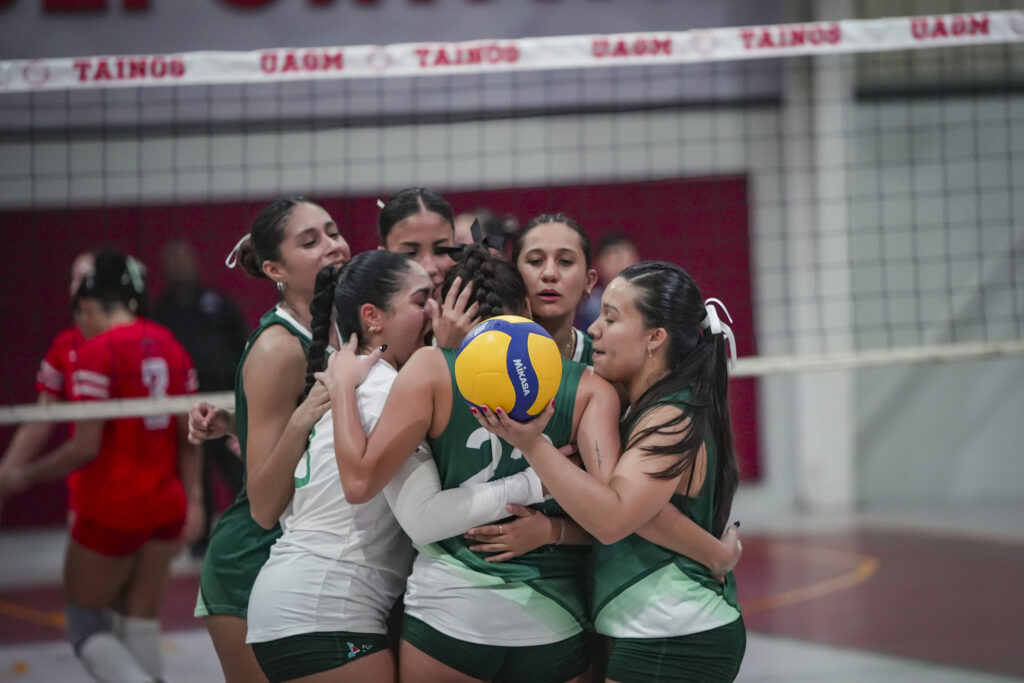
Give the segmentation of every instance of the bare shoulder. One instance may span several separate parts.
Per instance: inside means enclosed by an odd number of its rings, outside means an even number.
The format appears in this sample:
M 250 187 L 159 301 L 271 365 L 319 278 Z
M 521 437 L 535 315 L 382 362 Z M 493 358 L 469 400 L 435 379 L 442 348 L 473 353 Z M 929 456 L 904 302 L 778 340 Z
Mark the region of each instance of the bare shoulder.
M 577 394 L 590 398 L 596 398 L 604 400 L 613 400 L 617 404 L 619 401 L 618 394 L 613 386 L 607 381 L 595 373 L 592 366 L 586 369 L 581 376 L 577 390 Z
M 407 375 L 415 375 L 425 379 L 447 373 L 447 362 L 441 349 L 436 347 L 422 347 L 413 353 L 401 370 Z
M 281 370 L 286 370 L 297 366 L 305 367 L 306 359 L 302 344 L 296 336 L 280 325 L 273 325 L 264 331 L 253 344 L 246 360 L 246 368 L 257 367 L 263 372 L 268 370 L 274 372 Z
M 662 403 L 651 408 L 642 415 L 631 431 L 635 433 L 648 429 L 661 427 L 678 420 L 668 431 L 669 434 L 676 434 L 686 430 L 689 424 L 689 418 L 678 421 L 680 417 L 684 415 L 682 408 L 673 404 Z

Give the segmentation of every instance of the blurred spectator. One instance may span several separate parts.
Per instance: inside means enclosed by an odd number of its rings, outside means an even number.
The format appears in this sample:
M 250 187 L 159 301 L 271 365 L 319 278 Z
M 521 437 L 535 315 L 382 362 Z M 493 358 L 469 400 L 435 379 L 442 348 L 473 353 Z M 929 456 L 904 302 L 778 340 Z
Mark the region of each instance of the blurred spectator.
M 184 241 L 175 241 L 167 244 L 162 253 L 162 265 L 165 288 L 155 307 L 154 319 L 169 328 L 192 357 L 198 376 L 200 392 L 229 391 L 233 389 L 235 372 L 247 339 L 246 325 L 237 305 L 223 293 L 207 287 L 200 282 L 196 256 L 190 244 Z M 233 499 L 241 484 L 244 464 L 229 445 L 229 437 L 203 442 L 204 503 L 206 526 L 202 535 L 192 548 L 193 556 L 201 556 L 205 550 L 216 509 L 213 481 L 214 472 L 218 473 L 229 488 Z
M 461 213 L 455 216 L 454 224 L 456 245 L 466 245 L 475 242 L 470 229 L 475 219 L 479 221 L 485 243 L 495 254 L 504 256 L 504 246 L 511 236 L 518 231 L 518 223 L 514 216 L 510 215 L 500 216 L 488 209 L 481 207 L 472 212 Z
M 581 305 L 578 312 L 576 328 L 586 331 L 601 312 L 601 298 L 606 285 L 625 268 L 639 262 L 640 258 L 635 243 L 623 232 L 615 231 L 605 235 L 600 239 L 596 250 L 595 263 L 598 274 L 598 283 L 589 296 Z

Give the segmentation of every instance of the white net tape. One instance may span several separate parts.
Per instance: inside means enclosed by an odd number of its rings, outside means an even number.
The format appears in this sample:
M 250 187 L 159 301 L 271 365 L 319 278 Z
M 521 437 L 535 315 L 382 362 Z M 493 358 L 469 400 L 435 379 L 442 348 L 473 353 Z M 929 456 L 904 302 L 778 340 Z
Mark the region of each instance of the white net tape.
M 754 357 L 740 358 L 730 374 L 734 378 L 745 378 L 790 373 L 826 372 L 898 365 L 926 364 L 998 359 L 1024 355 L 1024 341 L 964 344 L 826 354 L 777 357 Z M 234 408 L 234 396 L 230 391 L 197 395 L 151 399 L 130 399 L 74 403 L 28 404 L 0 407 L 0 425 L 45 421 L 66 422 L 81 420 L 135 417 L 168 414 L 185 414 L 197 401 L 202 400 L 223 408 Z
M 0 60 L 0 93 L 52 90 L 345 79 L 483 73 L 658 64 L 673 64 L 929 48 L 945 46 L 1015 42 L 1024 39 L 1024 11 L 998 11 L 929 16 L 842 20 L 768 26 L 752 26 L 620 34 L 537 37 L 507 40 L 269 49 L 244 52 L 204 51 L 186 53 L 18 60 Z

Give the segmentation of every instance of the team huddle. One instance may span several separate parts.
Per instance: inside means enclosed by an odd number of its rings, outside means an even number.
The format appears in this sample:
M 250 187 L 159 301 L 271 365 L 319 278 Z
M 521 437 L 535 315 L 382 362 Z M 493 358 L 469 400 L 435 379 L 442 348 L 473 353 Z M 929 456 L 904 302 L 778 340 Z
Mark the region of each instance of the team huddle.
M 250 336 L 236 374 L 234 411 L 198 402 L 187 418 L 191 444 L 229 434 L 237 436 L 246 470 L 242 489 L 214 528 L 204 559 L 195 614 L 204 618 L 227 681 L 592 681 L 732 681 L 738 673 L 747 642 L 732 572 L 742 550 L 728 516 L 738 479 L 728 412 L 727 369 L 731 331 L 684 269 L 653 260 L 629 266 L 605 285 L 598 317 L 585 331 L 574 327 L 575 313 L 596 283 L 588 234 L 565 214 L 540 214 L 516 234 L 509 257 L 475 230 L 473 245 L 456 245 L 454 213 L 442 196 L 425 188 L 408 188 L 384 202 L 378 220 L 381 249 L 354 255 L 326 210 L 302 197 L 279 200 L 262 211 L 230 257 L 253 276 L 274 281 L 281 297 Z M 113 430 L 80 423 L 69 443 L 91 439 L 91 458 L 80 445 L 16 467 L 0 467 L 0 499 L 39 481 L 69 473 L 73 527 L 66 565 L 125 567 L 106 591 L 67 589 L 69 637 L 85 667 L 100 681 L 158 681 L 159 657 L 124 635 L 125 624 L 155 629 L 155 608 L 109 609 L 132 590 L 140 558 L 154 545 L 169 559 L 164 546 L 194 527 L 195 462 L 177 472 L 173 457 L 143 468 L 166 473 L 178 488 L 112 466 L 132 442 L 109 443 Z M 456 380 L 457 348 L 477 322 L 507 314 L 532 319 L 552 337 L 562 357 L 558 392 L 537 417 L 520 422 L 499 407 L 466 402 Z M 111 363 L 130 362 L 143 383 L 163 382 L 163 394 L 190 392 L 188 359 L 131 305 L 129 269 L 101 269 L 98 256 L 91 278 L 129 281 L 108 298 L 119 317 L 81 347 L 70 372 L 72 398 L 108 398 L 155 393 L 120 393 Z M 88 506 L 93 486 L 129 485 L 128 476 L 143 482 L 104 517 Z M 184 420 L 167 419 L 165 442 L 181 457 L 195 458 L 195 446 L 183 443 Z M 112 350 L 116 333 L 123 348 L 146 348 L 143 359 L 122 350 L 106 365 L 92 360 L 91 345 Z M 65 374 L 48 361 L 39 381 Z M 156 429 L 142 418 L 106 422 Z M 75 303 L 93 301 L 78 287 Z M 145 593 L 152 603 L 163 583 Z

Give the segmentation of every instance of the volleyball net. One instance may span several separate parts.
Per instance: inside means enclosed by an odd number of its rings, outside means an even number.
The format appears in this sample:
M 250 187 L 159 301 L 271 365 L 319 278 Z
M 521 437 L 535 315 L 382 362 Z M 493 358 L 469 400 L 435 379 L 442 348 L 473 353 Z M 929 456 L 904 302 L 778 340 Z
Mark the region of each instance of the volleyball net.
M 597 243 L 604 234 L 622 231 L 636 242 L 642 257 L 675 261 L 693 272 L 705 295 L 726 300 L 740 344 L 735 377 L 1016 356 L 1024 352 L 1024 12 L 997 11 L 915 17 L 837 19 L 795 24 L 595 36 L 124 56 L 0 62 L 0 221 L 12 264 L 27 263 L 14 276 L 34 309 L 50 287 L 66 292 L 64 269 L 76 252 L 103 244 L 118 246 L 156 267 L 159 247 L 172 236 L 192 238 L 218 263 L 262 205 L 281 195 L 308 195 L 330 210 L 355 251 L 376 246 L 376 201 L 405 186 L 427 186 L 445 193 L 458 213 L 486 207 L 523 223 L 540 212 L 563 211 L 578 219 Z M 77 419 L 184 411 L 192 400 L 171 398 L 50 407 L 0 407 L 0 424 L 42 419 Z M 22 349 L 1 361 L 6 384 L 30 386 L 39 360 L 67 306 L 59 300 L 48 320 L 23 334 L 7 329 L 4 347 Z M 204 275 L 243 299 L 260 284 L 220 271 Z M 229 394 L 216 394 L 212 401 L 230 406 Z

